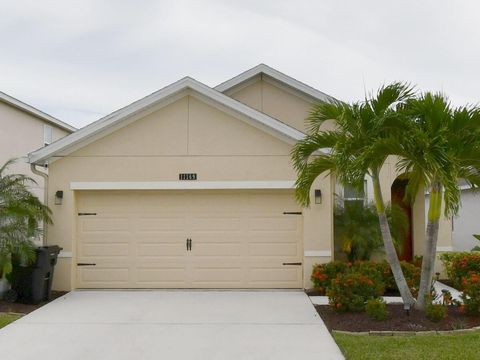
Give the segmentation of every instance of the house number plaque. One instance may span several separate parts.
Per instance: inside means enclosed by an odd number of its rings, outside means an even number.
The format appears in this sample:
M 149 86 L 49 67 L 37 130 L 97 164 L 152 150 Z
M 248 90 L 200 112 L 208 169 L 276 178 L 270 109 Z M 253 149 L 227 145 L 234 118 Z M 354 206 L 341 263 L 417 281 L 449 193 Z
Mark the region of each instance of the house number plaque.
M 180 173 L 179 176 L 179 180 L 197 180 L 197 174 L 195 173 Z

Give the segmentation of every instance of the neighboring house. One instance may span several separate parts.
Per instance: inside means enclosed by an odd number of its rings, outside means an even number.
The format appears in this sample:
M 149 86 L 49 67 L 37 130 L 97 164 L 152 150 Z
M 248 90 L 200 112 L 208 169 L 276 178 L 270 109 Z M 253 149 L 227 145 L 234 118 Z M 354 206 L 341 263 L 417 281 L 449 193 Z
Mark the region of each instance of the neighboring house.
M 464 182 L 460 182 L 459 186 L 462 192 L 461 195 L 461 207 L 457 216 L 454 217 L 453 222 L 453 241 L 452 239 L 453 246 L 453 250 L 458 251 L 471 251 L 476 246 L 480 246 L 480 241 L 473 237 L 474 234 L 480 234 L 480 223 L 479 219 L 480 209 L 480 191 L 477 189 L 474 190 Z
M 55 204 L 55 194 L 63 191 L 63 199 L 52 206 L 55 224 L 49 228 L 48 242 L 65 248 L 57 267 L 54 288 L 65 290 L 77 288 L 309 288 L 312 264 L 332 260 L 335 178 L 320 175 L 313 186 L 311 208 L 301 209 L 296 202 L 293 190 L 296 174 L 291 164 L 290 153 L 293 145 L 305 136 L 304 120 L 312 106 L 320 101 L 330 101 L 331 97 L 265 65 L 259 65 L 214 88 L 186 77 L 85 127 L 45 148 L 29 154 L 30 163 L 49 167 L 49 203 Z M 423 193 L 413 207 L 413 247 L 416 254 L 423 246 L 425 220 Z M 389 159 L 382 172 L 386 200 L 390 199 L 390 186 L 396 179 L 394 163 Z M 450 246 L 449 237 L 442 240 Z
M 32 185 L 32 190 L 40 199 L 44 199 L 44 181 L 42 177 L 31 173 L 30 164 L 26 161 L 28 153 L 50 144 L 55 141 L 75 131 L 75 128 L 39 110 L 16 99 L 0 91 L 0 164 L 3 165 L 7 160 L 18 157 L 18 161 L 9 168 L 10 173 L 21 173 L 33 177 L 37 183 Z

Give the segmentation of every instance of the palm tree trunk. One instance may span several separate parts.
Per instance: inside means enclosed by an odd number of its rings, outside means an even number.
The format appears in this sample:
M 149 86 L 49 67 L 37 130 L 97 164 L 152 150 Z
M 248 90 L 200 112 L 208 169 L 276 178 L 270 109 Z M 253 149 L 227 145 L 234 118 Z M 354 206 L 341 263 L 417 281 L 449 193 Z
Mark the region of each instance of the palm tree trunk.
M 433 277 L 436 256 L 436 252 L 438 236 L 440 215 L 441 214 L 442 194 L 441 184 L 435 182 L 432 186 L 430 194 L 429 205 L 428 219 L 426 231 L 425 247 L 425 251 L 423 255 L 421 277 L 419 291 L 416 304 L 416 308 L 420 310 L 425 310 L 427 301 L 427 297 L 430 293 Z
M 392 271 L 396 284 L 398 288 L 404 304 L 413 305 L 415 300 L 405 279 L 400 263 L 392 238 L 388 221 L 385 211 L 385 206 L 381 192 L 378 170 L 372 176 L 375 202 L 378 214 L 381 232 L 387 259 Z

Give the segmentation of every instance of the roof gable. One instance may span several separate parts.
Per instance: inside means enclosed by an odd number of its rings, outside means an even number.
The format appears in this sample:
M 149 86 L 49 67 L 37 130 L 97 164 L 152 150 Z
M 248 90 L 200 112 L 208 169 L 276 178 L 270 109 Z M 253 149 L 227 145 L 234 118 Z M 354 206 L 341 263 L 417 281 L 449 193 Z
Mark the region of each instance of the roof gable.
M 47 122 L 71 133 L 77 130 L 76 128 L 66 123 L 27 104 L 17 99 L 2 92 L 0 92 L 0 102 L 3 102 L 13 107 Z
M 336 100 L 331 96 L 326 94 L 314 88 L 264 64 L 260 64 L 216 86 L 215 90 L 228 94 L 237 87 L 247 83 L 260 76 L 264 75 L 302 94 L 307 96 L 316 101 L 323 101 L 327 102 Z
M 191 95 L 232 115 L 289 143 L 294 143 L 304 137 L 303 133 L 275 119 L 229 97 L 189 77 L 186 77 L 178 81 L 103 118 L 53 143 L 47 147 L 38 150 L 29 154 L 29 163 L 42 164 L 53 161 L 56 156 L 64 156 L 85 146 L 105 136 L 110 133 L 135 121 L 140 118 L 151 109 L 156 109 L 160 106 L 164 106 L 173 102 L 186 95 Z

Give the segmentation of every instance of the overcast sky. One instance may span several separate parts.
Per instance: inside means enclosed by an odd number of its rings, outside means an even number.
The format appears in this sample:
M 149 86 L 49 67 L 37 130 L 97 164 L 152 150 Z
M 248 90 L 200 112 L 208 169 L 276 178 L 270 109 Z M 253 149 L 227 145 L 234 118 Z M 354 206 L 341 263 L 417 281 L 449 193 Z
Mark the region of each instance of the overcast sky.
M 0 0 L 0 90 L 77 127 L 83 126 L 186 75 L 213 86 L 262 62 L 341 100 L 352 101 L 363 98 L 365 89 L 369 91 L 384 83 L 396 80 L 410 81 L 425 90 L 445 91 L 455 104 L 480 102 L 480 3 L 476 1 L 409 1 L 303 0 L 174 1 L 152 0 L 10 1 Z

